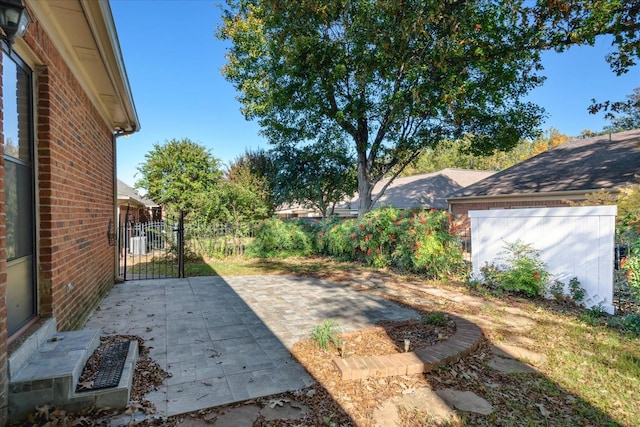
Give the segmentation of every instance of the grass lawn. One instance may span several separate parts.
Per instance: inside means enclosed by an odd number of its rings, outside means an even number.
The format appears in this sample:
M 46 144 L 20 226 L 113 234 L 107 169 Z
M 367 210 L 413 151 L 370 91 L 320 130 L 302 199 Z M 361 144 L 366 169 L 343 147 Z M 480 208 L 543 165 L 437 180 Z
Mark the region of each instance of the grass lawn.
M 533 323 L 519 334 L 527 339 L 527 347 L 547 356 L 547 361 L 539 370 L 542 375 L 522 385 L 519 381 L 501 384 L 503 388 L 493 389 L 478 379 L 477 388 L 486 390 L 486 397 L 505 414 L 511 413 L 513 425 L 579 425 L 611 425 L 640 426 L 640 338 L 609 327 L 603 322 L 588 317 L 583 310 L 549 301 L 537 300 L 533 301 L 506 296 L 501 298 L 476 294 L 488 302 L 482 307 L 468 307 L 451 301 L 443 306 L 462 314 L 485 317 L 500 325 L 501 318 L 509 315 L 509 308 L 519 307 Z M 473 295 L 462 283 L 426 281 L 414 276 L 401 276 L 388 271 L 379 271 L 323 258 L 304 258 L 266 260 L 254 259 L 227 259 L 187 265 L 187 275 L 222 275 L 290 274 L 316 277 L 345 283 L 355 274 L 361 277 L 382 277 L 385 283 L 392 282 L 402 289 L 402 283 L 440 288 L 466 295 Z M 565 418 L 559 419 L 546 418 L 543 407 L 553 407 L 554 403 L 561 402 L 569 408 Z M 511 331 L 481 326 L 489 341 L 495 343 L 509 338 Z M 482 425 L 511 423 L 504 420 L 486 421 Z M 412 305 L 409 297 L 404 303 Z

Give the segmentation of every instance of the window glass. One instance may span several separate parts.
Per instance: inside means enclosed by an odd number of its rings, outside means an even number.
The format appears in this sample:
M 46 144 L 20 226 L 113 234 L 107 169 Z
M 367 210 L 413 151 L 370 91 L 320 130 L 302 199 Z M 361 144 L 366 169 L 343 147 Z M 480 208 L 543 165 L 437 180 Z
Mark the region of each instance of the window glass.
M 29 110 L 30 88 L 29 75 L 10 58 L 7 54 L 3 55 L 2 72 L 2 107 L 4 143 L 4 154 L 25 161 L 30 162 L 31 158 L 31 144 L 29 134 L 29 127 L 30 119 Z
M 33 232 L 32 207 L 29 199 L 32 191 L 31 174 L 31 168 L 9 160 L 5 162 L 5 190 L 6 230 L 7 234 L 6 243 L 7 259 L 9 260 L 31 254 L 33 251 Z

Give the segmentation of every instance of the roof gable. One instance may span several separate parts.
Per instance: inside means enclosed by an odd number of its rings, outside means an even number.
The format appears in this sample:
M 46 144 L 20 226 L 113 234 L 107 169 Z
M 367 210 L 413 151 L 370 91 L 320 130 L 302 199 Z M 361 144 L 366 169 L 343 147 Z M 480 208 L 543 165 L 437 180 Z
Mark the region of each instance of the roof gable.
M 119 201 L 130 201 L 132 200 L 147 207 L 158 207 L 159 205 L 155 202 L 149 198 L 145 196 L 141 196 L 136 190 L 125 183 L 119 179 L 117 181 L 117 192 Z

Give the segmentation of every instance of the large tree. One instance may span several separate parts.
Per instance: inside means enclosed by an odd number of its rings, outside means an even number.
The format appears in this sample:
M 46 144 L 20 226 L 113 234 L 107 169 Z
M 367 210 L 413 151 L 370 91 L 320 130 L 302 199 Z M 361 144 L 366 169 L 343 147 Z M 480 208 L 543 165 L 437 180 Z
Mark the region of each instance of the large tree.
M 138 168 L 141 178 L 135 183 L 136 187 L 146 189 L 149 197 L 158 203 L 166 205 L 168 209 L 176 211 L 180 210 L 193 211 L 198 209 L 197 199 L 203 194 L 213 190 L 223 174 L 219 169 L 219 160 L 212 156 L 205 147 L 188 139 L 173 139 L 161 144 L 155 143 L 152 150 L 145 155 L 145 160 Z
M 273 0 L 229 0 L 218 37 L 232 41 L 223 75 L 236 86 L 246 118 L 258 120 L 264 134 L 274 143 L 320 141 L 329 139 L 329 135 L 338 135 L 350 140 L 356 155 L 360 214 L 368 211 L 376 199 L 372 199 L 372 187 L 391 172 L 397 174 L 427 147 L 432 147 L 445 138 L 455 139 L 465 134 L 474 134 L 474 151 L 483 152 L 512 148 L 523 137 L 532 137 L 542 114 L 541 109 L 520 99 L 543 80 L 538 74 L 539 52 L 535 47 L 540 33 L 535 25 L 520 25 L 523 18 L 520 1 L 365 0 L 361 1 L 327 0 L 303 0 L 292 2 Z
M 274 191 L 274 182 L 277 170 L 272 153 L 262 149 L 258 149 L 254 150 L 246 149 L 244 153 L 236 158 L 229 166 L 225 174 L 228 181 L 237 183 L 241 185 L 247 184 L 255 187 L 256 194 L 259 194 L 268 210 L 269 214 L 273 213 L 276 208 L 273 195 Z

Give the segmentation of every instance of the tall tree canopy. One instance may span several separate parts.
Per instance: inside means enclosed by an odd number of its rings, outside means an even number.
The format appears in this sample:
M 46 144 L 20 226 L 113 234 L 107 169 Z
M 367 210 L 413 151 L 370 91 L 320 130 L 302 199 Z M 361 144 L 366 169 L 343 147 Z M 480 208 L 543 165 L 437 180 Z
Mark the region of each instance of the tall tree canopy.
M 152 150 L 145 155 L 145 160 L 138 168 L 141 178 L 135 183 L 135 187 L 146 188 L 149 197 L 158 203 L 167 205 L 167 209 L 192 211 L 198 207 L 197 200 L 202 193 L 206 193 L 212 190 L 223 175 L 219 168 L 219 160 L 213 157 L 205 147 L 186 138 L 181 140 L 173 139 L 161 144 L 155 143 Z
M 523 9 L 527 15 L 526 23 L 531 22 L 543 31 L 539 45 L 546 48 L 551 48 L 561 51 L 574 45 L 594 45 L 597 36 L 607 35 L 611 37 L 612 49 L 605 58 L 610 65 L 612 70 L 618 75 L 628 72 L 637 62 L 640 57 L 640 23 L 638 19 L 640 12 L 640 3 L 636 0 L 537 0 L 534 7 Z M 524 4 L 529 3 L 525 0 Z
M 541 108 L 519 100 L 543 80 L 537 75 L 538 51 L 531 48 L 539 32 L 531 26 L 522 26 L 518 0 L 497 2 L 484 0 L 467 1 L 303 0 L 289 3 L 276 0 L 230 0 L 218 37 L 232 41 L 223 72 L 239 91 L 245 117 L 258 120 L 270 142 L 327 140 L 334 134 L 351 140 L 356 156 L 358 176 L 359 213 L 367 212 L 376 200 L 371 197 L 373 186 L 392 170 L 400 171 L 426 147 L 434 146 L 445 138 L 455 139 L 466 133 L 474 134 L 474 151 L 512 148 L 521 137 L 530 137 L 541 117 Z
M 356 173 L 352 156 L 344 144 L 335 141 L 309 144 L 299 147 L 294 144 L 280 144 L 274 151 L 274 162 L 278 169 L 274 182 L 274 193 L 279 203 L 294 203 L 309 208 L 314 208 L 319 210 L 323 218 L 332 215 L 337 204 L 352 196 L 356 190 Z

